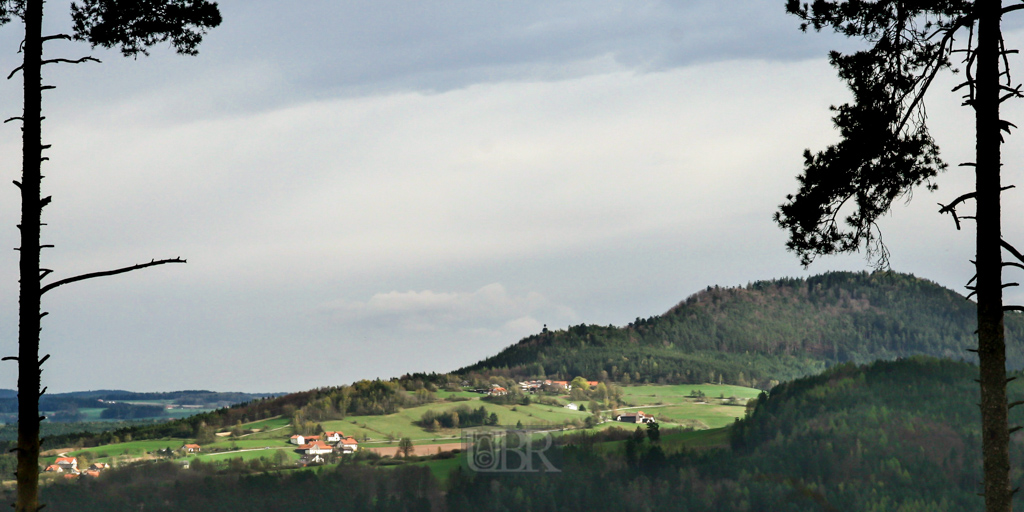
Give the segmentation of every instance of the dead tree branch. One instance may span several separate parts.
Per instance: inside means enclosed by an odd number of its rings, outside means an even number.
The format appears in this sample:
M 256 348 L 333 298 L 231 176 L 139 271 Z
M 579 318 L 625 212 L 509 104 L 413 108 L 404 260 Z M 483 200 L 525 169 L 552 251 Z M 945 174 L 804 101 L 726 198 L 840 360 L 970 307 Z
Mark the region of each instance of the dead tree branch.
M 57 281 L 44 286 L 40 290 L 40 295 L 44 294 L 48 291 L 63 285 L 84 280 L 100 277 L 110 276 L 150 267 L 170 263 L 187 263 L 186 260 L 177 257 L 171 259 L 153 260 L 147 263 L 138 264 L 127 267 L 112 270 L 95 272 L 76 276 Z

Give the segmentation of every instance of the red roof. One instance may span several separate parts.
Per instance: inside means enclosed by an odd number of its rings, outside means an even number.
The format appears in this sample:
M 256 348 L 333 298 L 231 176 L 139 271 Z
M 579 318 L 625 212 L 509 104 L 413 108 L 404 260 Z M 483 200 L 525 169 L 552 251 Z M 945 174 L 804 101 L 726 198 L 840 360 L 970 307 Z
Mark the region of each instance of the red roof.
M 196 444 L 188 444 L 184 445 L 185 450 L 186 449 L 200 450 L 201 449 L 200 445 Z
M 324 443 L 320 441 L 314 441 L 313 443 L 305 444 L 299 447 L 299 449 L 307 450 L 312 448 L 327 449 L 332 449 L 331 446 Z
M 55 464 L 51 465 L 49 465 L 45 470 L 46 472 L 61 471 L 63 471 L 61 467 Z
M 325 432 L 325 436 L 330 437 L 338 436 L 343 437 L 345 436 L 342 432 L 338 431 L 339 432 Z
M 60 457 L 56 459 L 55 464 L 59 464 L 63 463 L 70 464 L 75 464 L 77 460 L 73 457 Z
M 358 444 L 358 441 L 353 437 L 349 437 L 344 439 L 340 442 L 343 444 Z

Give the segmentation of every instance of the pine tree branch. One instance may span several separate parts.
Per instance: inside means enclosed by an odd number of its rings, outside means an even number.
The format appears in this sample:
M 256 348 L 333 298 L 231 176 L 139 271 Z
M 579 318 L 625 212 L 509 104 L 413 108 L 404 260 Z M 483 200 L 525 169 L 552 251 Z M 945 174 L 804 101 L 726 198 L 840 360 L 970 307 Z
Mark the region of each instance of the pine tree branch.
M 49 284 L 40 288 L 40 295 L 44 294 L 48 291 L 60 286 L 71 283 L 88 279 L 115 275 L 145 268 L 168 263 L 188 263 L 185 260 L 178 257 L 173 259 L 153 260 L 148 263 L 138 264 L 127 267 L 111 270 L 84 274 L 64 279 Z

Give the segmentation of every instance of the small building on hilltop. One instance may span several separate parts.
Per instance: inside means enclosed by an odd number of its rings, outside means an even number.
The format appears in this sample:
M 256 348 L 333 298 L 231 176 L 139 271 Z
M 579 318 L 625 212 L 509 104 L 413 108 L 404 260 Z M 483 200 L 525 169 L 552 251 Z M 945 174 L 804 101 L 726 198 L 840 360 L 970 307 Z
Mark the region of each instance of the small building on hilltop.
M 290 438 L 289 442 L 293 444 L 300 445 L 302 445 L 307 444 L 305 439 L 304 436 L 300 435 L 292 435 Z
M 339 432 L 325 432 L 324 435 L 326 442 L 331 443 L 337 443 L 341 441 L 345 437 L 342 432 L 338 431 Z
M 200 445 L 196 444 L 184 444 L 182 450 L 186 453 L 200 453 L 201 449 Z

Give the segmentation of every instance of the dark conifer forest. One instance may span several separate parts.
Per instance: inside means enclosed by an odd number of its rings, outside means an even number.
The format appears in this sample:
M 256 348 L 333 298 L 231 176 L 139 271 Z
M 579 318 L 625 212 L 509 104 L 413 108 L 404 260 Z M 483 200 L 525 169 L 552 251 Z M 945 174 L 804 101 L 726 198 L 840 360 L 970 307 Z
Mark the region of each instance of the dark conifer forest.
M 896 272 L 831 272 L 805 279 L 790 278 L 756 282 L 740 287 L 710 287 L 694 294 L 661 315 L 637 319 L 625 327 L 582 325 L 535 334 L 487 359 L 459 371 L 500 370 L 515 375 L 549 374 L 598 376 L 603 370 L 615 381 L 684 383 L 723 382 L 767 389 L 771 383 L 820 372 L 830 365 L 848 362 L 860 363 L 921 354 L 976 362 L 976 357 L 967 350 L 976 346 L 976 305 L 961 295 L 925 279 Z M 1007 314 L 1008 368 L 1024 368 L 1024 323 L 1020 314 Z

